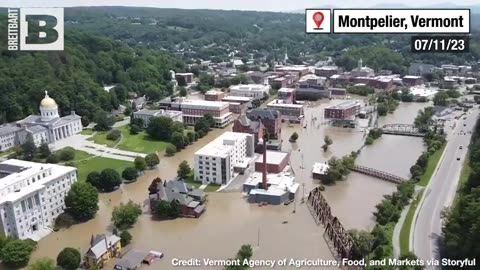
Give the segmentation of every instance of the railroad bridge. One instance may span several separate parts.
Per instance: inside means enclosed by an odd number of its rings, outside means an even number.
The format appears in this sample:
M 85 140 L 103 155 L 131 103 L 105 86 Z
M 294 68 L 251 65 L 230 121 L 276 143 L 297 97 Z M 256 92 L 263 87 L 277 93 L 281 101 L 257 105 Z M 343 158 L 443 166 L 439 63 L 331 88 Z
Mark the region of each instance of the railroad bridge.
M 384 135 L 385 134 L 394 135 L 407 136 L 420 137 L 424 137 L 425 133 L 420 132 L 418 128 L 413 125 L 409 124 L 386 124 L 388 125 L 384 125 L 381 129 Z
M 375 177 L 380 179 L 398 184 L 408 181 L 408 180 L 398 176 L 385 172 L 375 169 L 358 165 L 355 165 L 352 171 Z
M 323 225 L 325 229 L 325 233 L 328 238 L 327 244 L 332 245 L 333 247 L 335 257 L 340 260 L 345 259 L 355 260 L 360 258 L 359 255 L 358 250 L 351 236 L 340 222 L 338 218 L 333 216 L 330 207 L 325 199 L 322 195 L 319 186 L 310 191 L 307 201 L 307 205 L 317 225 Z M 348 269 L 355 270 L 363 269 L 358 267 L 348 267 Z

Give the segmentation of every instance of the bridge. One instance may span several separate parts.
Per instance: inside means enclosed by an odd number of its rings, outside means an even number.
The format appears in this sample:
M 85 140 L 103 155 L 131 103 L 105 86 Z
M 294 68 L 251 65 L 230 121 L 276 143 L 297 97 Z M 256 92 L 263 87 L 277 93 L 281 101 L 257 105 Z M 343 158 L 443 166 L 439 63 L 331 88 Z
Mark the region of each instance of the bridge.
M 328 238 L 327 243 L 334 254 L 333 254 L 336 259 L 346 259 L 353 260 L 360 259 L 361 257 L 359 250 L 348 231 L 343 227 L 338 218 L 332 215 L 330 206 L 322 195 L 319 186 L 310 191 L 307 201 L 307 205 L 317 225 L 323 225 L 325 229 L 325 233 Z M 352 266 L 344 268 L 351 270 L 358 270 L 363 269 L 360 267 Z
M 408 124 L 386 124 L 388 125 L 384 125 L 381 129 L 384 135 L 385 134 L 394 135 L 407 136 L 420 137 L 424 137 L 425 133 L 420 132 L 418 128 L 417 129 L 414 125 Z
M 375 169 L 358 165 L 355 165 L 352 171 L 371 176 L 387 181 L 392 182 L 398 184 L 408 181 L 408 180 L 398 176 L 385 172 Z

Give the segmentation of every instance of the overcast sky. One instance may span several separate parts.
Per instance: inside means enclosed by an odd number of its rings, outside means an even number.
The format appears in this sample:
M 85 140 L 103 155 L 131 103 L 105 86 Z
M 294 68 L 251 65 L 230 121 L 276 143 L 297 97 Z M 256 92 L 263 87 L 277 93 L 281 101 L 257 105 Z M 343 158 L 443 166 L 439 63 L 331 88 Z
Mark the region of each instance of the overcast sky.
M 458 5 L 471 5 L 480 4 L 479 0 L 416 0 L 366 0 L 362 1 L 356 0 L 344 0 L 340 1 L 336 0 L 276 0 L 0 0 L 0 6 L 7 7 L 60 7 L 83 6 L 139 6 L 169 8 L 198 9 L 202 8 L 205 9 L 248 10 L 271 11 L 289 11 L 313 7 L 320 7 L 323 5 L 329 5 L 346 8 L 351 7 L 362 7 L 366 8 L 374 5 L 381 4 L 398 3 L 415 7 L 419 7 L 432 4 L 451 3 Z

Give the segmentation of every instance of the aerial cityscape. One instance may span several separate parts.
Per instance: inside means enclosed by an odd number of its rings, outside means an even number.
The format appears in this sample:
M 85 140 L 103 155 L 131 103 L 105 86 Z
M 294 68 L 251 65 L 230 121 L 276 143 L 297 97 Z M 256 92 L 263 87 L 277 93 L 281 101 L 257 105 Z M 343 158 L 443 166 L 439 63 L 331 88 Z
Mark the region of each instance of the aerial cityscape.
M 337 34 L 335 8 L 348 9 L 348 3 L 304 6 L 303 1 L 281 9 L 247 1 L 242 9 L 222 3 L 215 9 L 215 1 L 196 2 L 193 6 L 127 1 L 116 6 L 108 0 L 58 3 L 8 2 L 0 7 L 0 269 L 58 270 L 97 269 L 342 269 L 355 270 L 480 269 L 480 154 L 480 8 L 475 2 L 441 3 L 430 1 L 415 11 L 411 1 L 389 5 L 370 0 L 361 8 L 431 14 L 440 8 L 458 12 L 470 31 L 406 33 L 393 31 Z M 22 22 L 29 7 L 51 8 L 63 15 L 53 28 L 62 48 L 38 49 L 52 43 L 49 19 L 35 23 L 38 13 Z M 35 49 L 24 49 L 35 43 Z

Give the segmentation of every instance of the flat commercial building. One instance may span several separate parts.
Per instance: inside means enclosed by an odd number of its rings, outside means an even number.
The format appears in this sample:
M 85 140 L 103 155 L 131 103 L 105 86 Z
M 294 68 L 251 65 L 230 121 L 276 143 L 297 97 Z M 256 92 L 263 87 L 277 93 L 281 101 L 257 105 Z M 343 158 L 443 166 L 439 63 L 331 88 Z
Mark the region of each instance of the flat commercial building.
M 420 85 L 424 83 L 423 78 L 420 76 L 407 75 L 402 78 L 402 81 L 405 85 L 412 86 Z
M 247 181 L 243 184 L 243 192 L 248 193 L 248 202 L 253 203 L 264 203 L 264 202 L 275 205 L 279 205 L 288 201 L 294 200 L 299 187 L 299 184 L 295 182 L 295 176 L 288 168 L 284 171 L 277 174 L 267 174 L 267 184 L 268 188 L 266 189 L 261 188 L 262 178 L 262 173 L 254 172 Z
M 159 117 L 161 116 L 168 117 L 175 121 L 182 122 L 183 122 L 183 119 L 182 112 L 178 111 L 168 110 L 151 110 L 143 109 L 133 113 L 133 118 L 139 118 L 143 120 L 143 126 L 145 129 L 148 125 L 152 117 Z
M 356 116 L 359 112 L 361 107 L 359 102 L 357 101 L 346 101 L 339 104 L 330 106 L 325 108 L 324 113 L 324 118 L 329 119 L 348 119 Z
M 270 173 L 279 173 L 283 171 L 288 164 L 290 155 L 286 152 L 274 151 L 267 151 L 267 153 L 266 158 L 267 158 L 266 162 L 267 172 Z M 263 160 L 263 153 L 262 155 L 258 157 L 255 161 L 255 171 L 262 172 L 264 167 Z
M 249 84 L 245 85 L 236 85 L 230 86 L 230 95 L 244 97 L 250 97 L 256 100 L 261 99 L 268 95 L 271 88 L 269 85 L 253 84 Z
M 267 106 L 267 108 L 278 110 L 280 113 L 282 118 L 286 120 L 293 121 L 299 121 L 304 114 L 304 105 L 302 104 L 292 104 L 283 102 L 282 100 L 274 99 Z
M 194 155 L 194 172 L 195 180 L 204 183 L 215 183 L 220 185 L 224 185 L 228 183 L 233 179 L 236 166 L 245 166 L 254 153 L 254 136 L 246 133 L 226 132 L 199 150 Z
M 335 75 L 341 73 L 341 69 L 339 67 L 335 66 L 324 66 L 315 69 L 315 75 L 323 77 L 329 78 L 333 75 Z
M 52 228 L 57 217 L 64 212 L 65 206 L 64 199 L 70 189 L 72 184 L 76 182 L 77 178 L 76 173 L 77 168 L 52 164 L 37 163 L 12 159 L 0 162 L 0 232 L 9 237 L 16 239 L 25 239 L 29 238 L 37 241 L 52 232 Z
M 205 93 L 205 100 L 210 101 L 221 101 L 222 98 L 225 97 L 225 93 L 221 91 L 215 90 L 210 90 Z
M 232 122 L 232 114 L 229 110 L 229 103 L 225 102 L 213 101 L 198 100 L 178 99 L 171 107 L 178 107 L 181 111 L 183 115 L 183 122 L 191 125 L 195 125 L 204 115 L 208 114 L 212 115 L 215 121 L 215 127 L 223 128 Z
M 232 113 L 241 114 L 246 112 L 246 110 L 252 107 L 252 102 L 253 98 L 249 97 L 231 96 L 227 96 L 223 98 L 222 99 L 223 102 L 227 102 L 230 103 L 229 108 Z

